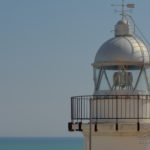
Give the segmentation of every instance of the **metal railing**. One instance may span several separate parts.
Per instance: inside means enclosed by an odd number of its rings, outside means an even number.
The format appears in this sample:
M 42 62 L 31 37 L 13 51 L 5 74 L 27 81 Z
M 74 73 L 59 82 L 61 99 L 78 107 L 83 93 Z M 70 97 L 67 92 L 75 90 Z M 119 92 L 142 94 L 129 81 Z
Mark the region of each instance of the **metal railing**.
M 71 97 L 71 118 L 72 122 L 80 122 L 89 121 L 91 118 L 93 122 L 98 122 L 104 120 L 106 121 L 107 120 L 113 119 L 118 121 L 119 119 L 122 120 L 131 119 L 136 120 L 139 122 L 140 119 L 150 119 L 150 95 L 98 95 L 100 96 L 94 95 L 90 95 L 92 96 L 81 96 Z

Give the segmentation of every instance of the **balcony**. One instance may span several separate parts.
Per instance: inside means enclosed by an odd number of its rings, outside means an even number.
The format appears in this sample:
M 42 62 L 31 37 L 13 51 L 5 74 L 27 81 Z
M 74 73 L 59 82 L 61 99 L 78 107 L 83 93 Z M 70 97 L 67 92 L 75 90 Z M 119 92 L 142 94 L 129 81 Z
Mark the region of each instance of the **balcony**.
M 115 123 L 116 125 L 116 131 L 118 128 L 118 123 L 132 123 L 137 123 L 137 130 L 139 130 L 140 126 L 140 122 L 145 122 L 150 121 L 150 95 L 93 95 L 89 96 L 79 96 L 71 97 L 71 123 L 69 123 L 69 127 L 70 131 L 72 128 L 72 124 L 78 124 L 79 126 L 79 131 L 81 128 L 82 123 L 91 123 L 96 125 L 99 123 Z

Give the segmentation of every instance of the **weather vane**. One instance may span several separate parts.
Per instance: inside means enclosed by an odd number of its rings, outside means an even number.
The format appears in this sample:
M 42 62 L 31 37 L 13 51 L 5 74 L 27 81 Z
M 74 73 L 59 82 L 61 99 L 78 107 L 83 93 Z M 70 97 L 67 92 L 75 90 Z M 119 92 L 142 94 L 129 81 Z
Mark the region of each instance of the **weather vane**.
M 124 12 L 128 11 L 124 9 L 127 8 L 131 8 L 129 9 L 135 8 L 135 4 L 125 4 L 125 0 L 122 0 L 122 4 L 113 4 L 110 6 L 116 6 L 121 7 L 121 10 L 114 10 L 117 12 L 121 12 L 120 16 L 121 14 L 122 17 L 122 21 L 126 15 L 126 13 Z

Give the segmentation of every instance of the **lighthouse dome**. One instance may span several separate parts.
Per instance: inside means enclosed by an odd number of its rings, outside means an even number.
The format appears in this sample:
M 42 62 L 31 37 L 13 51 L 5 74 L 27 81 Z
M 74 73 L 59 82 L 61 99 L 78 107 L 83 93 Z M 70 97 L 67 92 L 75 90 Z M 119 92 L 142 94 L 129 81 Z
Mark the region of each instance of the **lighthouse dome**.
M 95 57 L 94 65 L 97 66 L 101 66 L 101 65 L 105 66 L 105 65 L 109 66 L 114 65 L 135 65 L 133 66 L 140 65 L 150 65 L 150 57 L 148 49 L 145 44 L 134 35 L 129 24 L 128 20 L 124 19 L 121 20 L 116 23 L 115 28 L 115 37 L 105 42 L 99 49 Z
M 150 58 L 148 50 L 144 43 L 138 39 L 138 38 L 131 35 L 132 36 L 117 36 L 105 42 L 99 49 L 96 55 L 94 63 L 96 65 L 110 65 L 112 64 L 117 65 L 121 63 L 122 64 L 130 65 L 137 64 L 142 64 L 140 65 L 149 64 L 150 62 Z

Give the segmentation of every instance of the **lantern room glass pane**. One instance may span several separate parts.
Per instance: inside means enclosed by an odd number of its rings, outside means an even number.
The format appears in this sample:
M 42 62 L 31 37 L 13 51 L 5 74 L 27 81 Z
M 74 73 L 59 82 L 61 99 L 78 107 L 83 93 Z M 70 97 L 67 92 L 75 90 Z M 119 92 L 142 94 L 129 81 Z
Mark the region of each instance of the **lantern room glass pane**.
M 94 78 L 93 76 L 95 87 L 96 85 L 98 80 L 99 74 L 101 68 L 94 68 Z
M 101 80 L 99 87 L 98 91 L 99 90 L 111 90 L 111 87 L 109 81 L 106 76 L 106 74 L 103 70 L 103 72 Z
M 145 71 L 143 66 L 139 67 L 135 66 L 129 67 L 131 66 L 122 66 L 116 67 L 106 66 L 108 67 L 104 67 L 94 68 L 94 73 L 95 91 L 112 90 L 110 91 L 117 90 L 128 90 L 132 91 L 136 90 L 143 91 L 148 91 L 149 80 L 148 78 L 150 75 L 150 68 L 145 68 Z
M 150 94 L 149 91 L 150 93 L 150 88 L 149 84 L 150 86 L 149 81 L 150 69 L 147 67 L 143 67 L 143 69 L 140 77 L 137 85 L 136 90 L 146 91 L 148 91 L 146 92 Z

